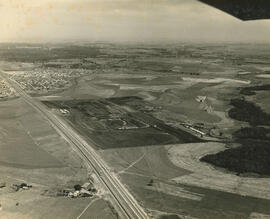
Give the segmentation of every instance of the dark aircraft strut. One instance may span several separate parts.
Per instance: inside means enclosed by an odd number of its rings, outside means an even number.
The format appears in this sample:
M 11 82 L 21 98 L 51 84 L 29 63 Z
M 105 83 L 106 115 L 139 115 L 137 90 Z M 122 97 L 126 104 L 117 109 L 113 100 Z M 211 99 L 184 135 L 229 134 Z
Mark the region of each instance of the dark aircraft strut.
M 270 0 L 198 0 L 200 1 L 214 7 L 223 11 L 231 15 L 244 21 L 251 20 L 266 19 L 270 19 Z

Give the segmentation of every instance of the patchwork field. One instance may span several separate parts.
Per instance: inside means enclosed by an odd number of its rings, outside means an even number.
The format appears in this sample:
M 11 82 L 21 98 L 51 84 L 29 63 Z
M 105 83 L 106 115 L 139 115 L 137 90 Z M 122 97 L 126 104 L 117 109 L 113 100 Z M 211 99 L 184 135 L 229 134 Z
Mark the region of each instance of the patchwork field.
M 41 45 L 39 50 L 28 48 L 27 53 L 15 45 L 0 45 L 0 67 L 12 78 L 18 81 L 24 90 L 38 100 L 42 101 L 54 114 L 63 118 L 92 145 L 107 163 L 111 171 L 116 174 L 153 218 L 162 219 L 194 218 L 211 219 L 236 219 L 270 218 L 269 165 L 269 82 L 269 45 L 179 45 L 134 45 L 94 44 L 91 46 L 57 45 Z M 0 182 L 6 182 L 7 186 L 0 190 L 0 215 L 16 218 L 39 218 L 46 217 L 73 218 L 83 213 L 80 218 L 116 218 L 115 211 L 105 199 L 103 195 L 80 200 L 39 195 L 45 190 L 52 191 L 62 188 L 70 188 L 76 184 L 81 184 L 87 180 L 90 171 L 85 168 L 80 158 L 47 122 L 19 98 L 10 100 L 0 102 L 0 117 L 1 121 L 0 134 Z M 26 191 L 11 193 L 10 188 L 13 183 L 30 182 L 33 188 Z M 37 203 L 41 207 L 31 208 L 32 203 Z M 55 210 L 47 212 L 53 205 Z M 49 49 L 54 56 L 48 54 Z

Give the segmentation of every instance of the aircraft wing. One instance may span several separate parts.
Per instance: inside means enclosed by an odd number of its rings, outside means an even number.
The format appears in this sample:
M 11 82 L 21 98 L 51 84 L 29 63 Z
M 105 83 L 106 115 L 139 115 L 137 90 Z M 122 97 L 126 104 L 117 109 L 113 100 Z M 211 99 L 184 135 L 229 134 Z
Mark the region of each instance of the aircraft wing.
M 270 0 L 198 0 L 200 1 L 214 7 L 223 11 L 227 13 L 244 21 L 250 20 L 265 19 L 270 19 Z

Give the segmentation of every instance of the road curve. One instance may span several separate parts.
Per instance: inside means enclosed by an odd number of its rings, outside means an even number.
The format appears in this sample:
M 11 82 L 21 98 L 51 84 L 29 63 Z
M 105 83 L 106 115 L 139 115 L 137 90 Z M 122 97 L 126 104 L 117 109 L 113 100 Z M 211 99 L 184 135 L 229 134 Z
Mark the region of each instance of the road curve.
M 119 215 L 123 218 L 134 219 L 147 219 L 149 218 L 145 211 L 138 203 L 135 199 L 127 189 L 120 181 L 115 174 L 111 172 L 106 164 L 91 146 L 65 121 L 51 112 L 44 104 L 28 95 L 15 80 L 10 79 L 6 74 L 0 71 L 0 74 L 6 81 L 25 101 L 39 112 L 44 118 L 48 120 L 51 124 L 58 132 L 64 138 L 79 152 L 81 157 L 85 160 L 86 164 L 93 168 L 93 169 L 100 181 L 104 186 L 110 193 L 112 197 L 114 205 L 118 211 Z

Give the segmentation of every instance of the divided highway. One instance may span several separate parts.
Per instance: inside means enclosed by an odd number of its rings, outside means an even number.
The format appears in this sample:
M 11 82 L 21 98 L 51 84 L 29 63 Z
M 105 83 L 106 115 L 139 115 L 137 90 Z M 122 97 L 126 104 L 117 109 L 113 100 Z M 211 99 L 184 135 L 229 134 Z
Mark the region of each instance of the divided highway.
M 117 211 L 122 218 L 135 219 L 147 219 L 149 218 L 144 210 L 138 203 L 135 199 L 123 184 L 119 180 L 109 169 L 105 163 L 92 147 L 65 121 L 51 112 L 46 106 L 39 101 L 33 98 L 26 93 L 16 81 L 11 79 L 4 73 L 0 71 L 0 75 L 5 78 L 6 81 L 25 101 L 43 115 L 44 118 L 48 120 L 51 124 L 58 132 L 62 136 L 79 152 L 81 156 L 86 162 L 95 172 L 100 181 L 104 186 L 110 193 Z

